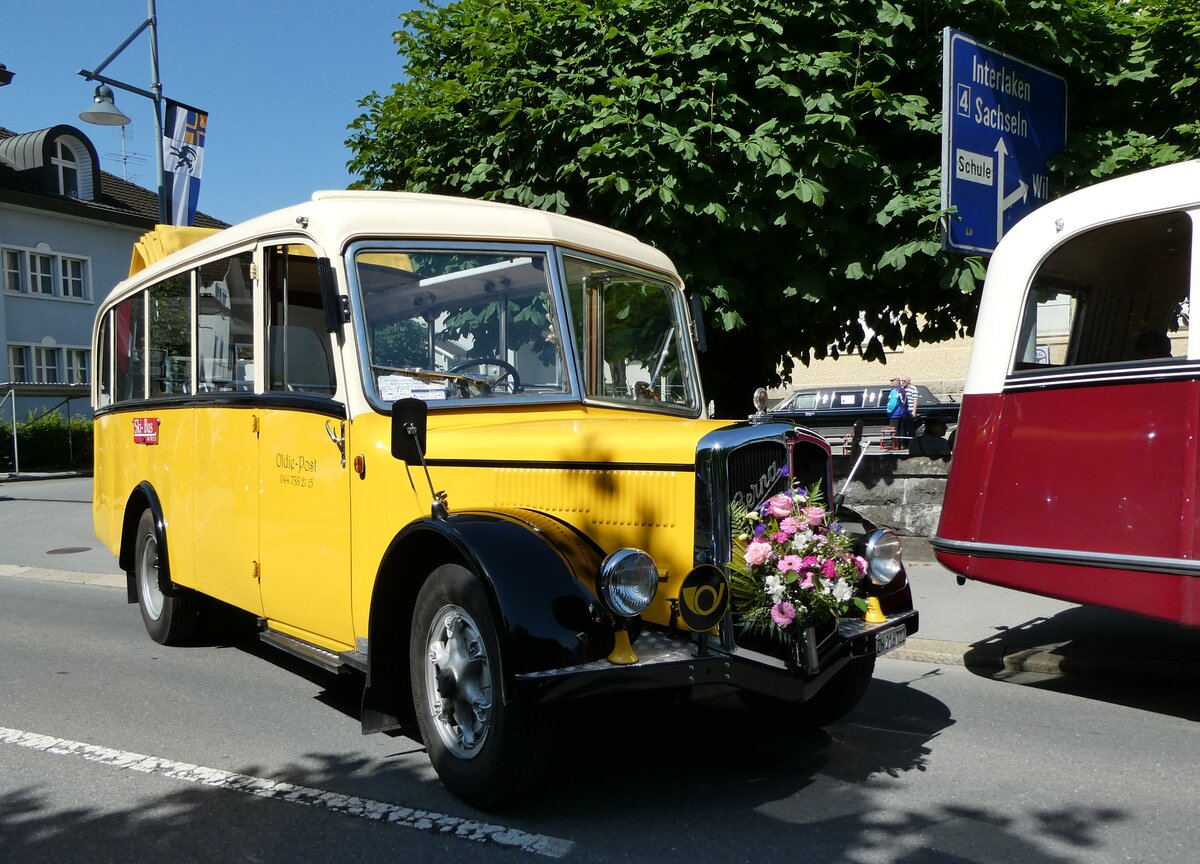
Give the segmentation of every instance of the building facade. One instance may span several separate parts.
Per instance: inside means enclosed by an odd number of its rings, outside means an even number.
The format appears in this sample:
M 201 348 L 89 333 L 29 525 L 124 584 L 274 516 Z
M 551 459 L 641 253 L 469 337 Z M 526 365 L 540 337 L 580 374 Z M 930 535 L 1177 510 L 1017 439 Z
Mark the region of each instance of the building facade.
M 0 127 L 0 400 L 5 400 L 3 419 L 65 406 L 64 415 L 88 413 L 88 388 L 94 369 L 90 336 L 98 305 L 111 288 L 127 275 L 134 242 L 157 223 L 158 203 L 156 194 L 102 170 L 94 145 L 82 131 L 70 125 L 61 125 L 20 135 Z M 224 227 L 224 223 L 199 213 L 195 224 L 208 227 Z

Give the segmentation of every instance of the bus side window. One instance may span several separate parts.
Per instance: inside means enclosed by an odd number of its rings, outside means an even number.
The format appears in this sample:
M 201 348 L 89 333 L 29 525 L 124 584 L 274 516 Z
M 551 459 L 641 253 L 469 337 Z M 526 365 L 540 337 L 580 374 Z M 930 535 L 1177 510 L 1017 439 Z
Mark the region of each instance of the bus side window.
M 144 399 L 145 387 L 143 359 L 145 355 L 145 292 L 140 292 L 115 307 L 113 313 L 114 349 L 114 401 L 118 402 Z
M 149 292 L 149 397 L 153 398 L 191 393 L 191 273 L 186 273 L 171 277 L 150 287 Z
M 105 314 L 99 322 L 99 331 L 97 339 L 97 351 L 98 355 L 94 371 L 97 384 L 98 399 L 97 403 L 98 407 L 105 407 L 112 403 L 111 359 L 112 355 L 110 338 L 112 313 Z
M 1013 371 L 1027 371 L 1050 367 L 1157 361 L 1186 357 L 1189 313 L 1189 284 L 1192 240 L 1191 221 L 1184 212 L 1168 212 L 1104 226 L 1067 240 L 1045 260 L 1034 277 L 1026 303 Z
M 267 386 L 270 391 L 303 392 L 331 396 L 337 391 L 329 335 L 326 331 L 316 257 L 308 246 L 277 246 L 266 250 L 268 304 L 267 355 Z
M 198 272 L 197 324 L 198 388 L 200 393 L 213 392 L 250 391 L 254 389 L 254 355 L 253 286 L 251 276 L 252 253 L 247 252 L 203 265 Z

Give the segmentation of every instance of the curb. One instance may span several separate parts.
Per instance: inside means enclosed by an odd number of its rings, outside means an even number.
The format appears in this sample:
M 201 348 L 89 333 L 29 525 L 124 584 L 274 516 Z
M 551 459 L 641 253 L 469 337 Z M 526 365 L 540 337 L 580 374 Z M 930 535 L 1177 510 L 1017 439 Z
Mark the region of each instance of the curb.
M 948 665 L 956 665 L 983 672 L 1026 672 L 1050 675 L 1172 683 L 1200 683 L 1200 659 L 1179 659 L 1161 656 L 1144 657 L 1102 653 L 1070 642 L 1029 648 L 993 643 L 969 643 L 938 640 L 910 639 L 905 644 L 882 658 Z

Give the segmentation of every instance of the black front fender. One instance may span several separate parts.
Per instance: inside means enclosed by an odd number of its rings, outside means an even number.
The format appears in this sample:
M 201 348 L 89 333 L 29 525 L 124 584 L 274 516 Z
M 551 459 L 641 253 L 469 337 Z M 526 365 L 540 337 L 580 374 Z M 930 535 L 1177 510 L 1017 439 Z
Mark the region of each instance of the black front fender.
M 579 665 L 609 656 L 614 646 L 614 622 L 600 605 L 592 587 L 605 553 L 591 541 L 567 524 L 537 511 L 515 509 L 500 511 L 463 511 L 444 519 L 422 519 L 409 524 L 394 539 L 385 554 L 374 587 L 370 613 L 367 693 L 364 702 L 364 729 L 383 729 L 396 725 L 388 718 L 404 718 L 412 706 L 399 704 L 407 699 L 409 634 L 416 595 L 425 579 L 441 563 L 459 563 L 473 571 L 483 582 L 495 617 L 501 652 L 498 661 L 506 699 L 511 698 L 511 683 L 517 675 Z M 378 712 L 380 719 L 368 719 L 368 711 Z

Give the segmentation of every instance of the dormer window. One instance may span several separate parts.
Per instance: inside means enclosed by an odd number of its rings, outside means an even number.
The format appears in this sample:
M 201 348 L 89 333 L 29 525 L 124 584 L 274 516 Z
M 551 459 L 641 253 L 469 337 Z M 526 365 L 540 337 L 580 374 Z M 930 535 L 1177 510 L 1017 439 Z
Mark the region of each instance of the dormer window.
M 60 138 L 55 143 L 54 155 L 50 161 L 56 170 L 59 194 L 72 197 L 79 197 L 79 178 L 78 161 L 74 153 L 64 139 Z

